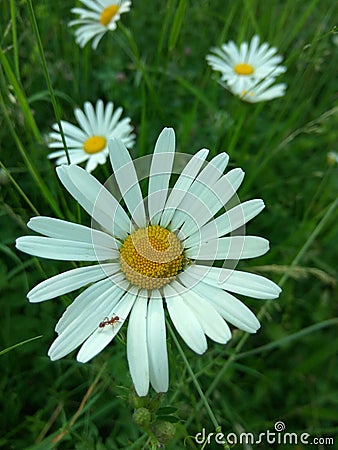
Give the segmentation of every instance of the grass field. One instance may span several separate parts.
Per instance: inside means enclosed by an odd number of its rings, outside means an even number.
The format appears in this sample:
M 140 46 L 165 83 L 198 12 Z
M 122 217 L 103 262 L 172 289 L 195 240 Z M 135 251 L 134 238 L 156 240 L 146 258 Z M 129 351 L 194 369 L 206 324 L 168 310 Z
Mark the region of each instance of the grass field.
M 89 43 L 83 50 L 75 43 L 74 30 L 68 27 L 76 1 L 14 0 L 1 2 L 0 139 L 1 253 L 0 274 L 1 298 L 0 331 L 1 403 L 0 448 L 16 450 L 69 449 L 73 450 L 156 449 L 244 448 L 282 449 L 334 448 L 332 437 L 337 444 L 338 373 L 336 356 L 338 351 L 337 328 L 337 161 L 327 153 L 338 152 L 338 103 L 337 90 L 338 44 L 336 24 L 338 5 L 333 0 L 202 0 L 134 1 L 130 11 L 122 15 L 116 30 L 106 34 L 94 52 Z M 210 149 L 209 159 L 224 150 L 230 155 L 229 168 L 240 167 L 247 173 L 239 194 L 241 201 L 262 197 L 267 208 L 247 226 L 248 234 L 266 237 L 272 249 L 260 258 L 241 261 L 238 268 L 269 277 L 283 289 L 278 300 L 242 299 L 261 320 L 261 329 L 253 336 L 233 328 L 233 338 L 226 346 L 208 340 L 208 352 L 198 355 L 168 333 L 170 383 L 168 392 L 159 396 L 151 389 L 147 397 L 138 398 L 134 392 L 126 357 L 126 326 L 106 349 L 86 365 L 77 362 L 73 354 L 53 363 L 46 354 L 55 336 L 54 325 L 75 296 L 74 292 L 41 304 L 30 304 L 25 295 L 39 281 L 76 266 L 70 263 L 33 257 L 15 249 L 15 239 L 30 233 L 25 224 L 34 215 L 50 216 L 90 225 L 90 219 L 63 188 L 56 175 L 54 162 L 48 159 L 48 134 L 58 117 L 75 124 L 73 109 L 98 99 L 120 105 L 131 120 L 137 140 L 131 152 L 133 158 L 151 154 L 157 137 L 164 127 L 175 128 L 178 152 L 193 154 L 203 147 Z M 288 84 L 285 96 L 267 102 L 247 103 L 225 90 L 205 59 L 211 48 L 228 41 L 250 41 L 254 34 L 278 49 L 287 70 L 277 81 Z M 261 443 L 218 444 L 215 437 L 194 439 L 197 433 L 254 434 L 278 431 L 276 422 L 283 422 L 279 439 L 287 432 L 297 433 L 297 444 L 262 438 Z M 103 183 L 112 172 L 108 161 L 93 171 L 93 175 Z M 299 439 L 303 432 L 309 434 L 308 443 Z

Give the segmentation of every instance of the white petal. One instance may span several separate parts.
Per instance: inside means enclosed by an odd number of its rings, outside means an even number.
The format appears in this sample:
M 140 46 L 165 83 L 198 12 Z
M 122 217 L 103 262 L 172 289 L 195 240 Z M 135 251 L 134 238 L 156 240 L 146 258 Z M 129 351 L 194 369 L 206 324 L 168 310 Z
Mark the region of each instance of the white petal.
M 34 287 L 27 295 L 30 302 L 39 302 L 51 299 L 73 291 L 93 282 L 106 278 L 115 273 L 120 269 L 120 265 L 117 263 L 112 263 L 110 264 L 106 264 L 77 268 L 64 272 L 45 280 Z
M 69 166 L 61 166 L 56 169 L 58 175 L 61 181 L 68 191 L 89 214 L 104 228 L 112 234 L 120 238 L 125 238 L 128 232 L 133 231 L 133 227 L 127 215 L 115 198 L 111 194 L 98 180 L 91 175 L 85 170 L 77 166 L 71 165 Z
M 96 101 L 95 111 L 97 122 L 97 129 L 98 135 L 104 134 L 105 129 L 102 125 L 104 120 L 104 105 L 102 100 L 100 99 Z
M 67 308 L 58 322 L 54 330 L 59 334 L 63 333 L 67 327 L 68 327 L 77 320 L 78 316 L 84 312 L 91 312 L 95 316 L 95 320 L 97 320 L 97 316 L 95 314 L 96 308 L 96 299 L 109 290 L 113 286 L 117 285 L 121 288 L 128 288 L 128 283 L 123 282 L 124 277 L 119 273 L 115 273 L 108 278 L 97 282 L 91 285 L 81 292 Z M 101 317 L 101 313 L 97 324 L 108 314 Z
M 31 218 L 27 225 L 32 230 L 49 237 L 68 240 L 87 242 L 92 242 L 92 243 L 110 248 L 118 249 L 116 240 L 111 236 L 101 231 L 82 225 L 58 219 L 41 216 Z
M 96 135 L 94 126 L 86 115 L 79 107 L 74 110 L 74 114 L 77 120 L 81 127 L 89 136 L 92 135 Z
M 114 314 L 120 317 L 120 321 L 116 325 L 117 330 L 119 330 L 124 322 L 127 318 L 137 298 L 138 288 L 133 286 L 129 287 L 126 293 L 120 300 L 114 309 L 109 312 L 108 316 L 110 317 Z
M 252 258 L 260 256 L 266 253 L 269 249 L 269 241 L 263 238 L 255 236 L 230 236 L 232 237 L 227 237 L 211 240 L 186 250 L 185 254 L 188 258 L 202 260 L 209 260 L 228 259 L 235 260 Z
M 16 239 L 16 247 L 20 250 L 31 255 L 51 259 L 73 261 L 101 261 L 114 259 L 119 257 L 119 251 L 104 246 L 94 245 L 91 243 L 44 237 L 36 236 L 24 236 Z
M 78 311 L 78 315 L 58 337 L 53 343 L 49 350 L 48 354 L 52 360 L 59 359 L 72 351 L 87 339 L 83 345 L 78 355 L 77 359 L 81 362 L 86 362 L 97 354 L 102 350 L 99 345 L 95 345 L 95 348 L 91 347 L 89 351 L 87 346 L 85 351 L 82 350 L 90 338 L 86 339 L 97 329 L 101 320 L 106 317 L 113 304 L 118 302 L 119 298 L 123 295 L 124 291 L 115 285 L 111 285 L 107 290 L 97 297 L 93 298 L 91 304 L 84 308 Z M 81 352 L 82 357 L 78 358 Z
M 181 233 L 186 236 L 190 235 L 203 225 L 221 209 L 235 194 L 243 180 L 244 176 L 244 172 L 239 168 L 232 170 L 218 180 L 214 185 L 210 187 L 207 184 L 199 195 L 199 202 L 196 201 L 192 207 L 190 207 L 190 215 L 194 218 L 195 224 L 193 227 L 191 220 L 187 219 L 186 220 L 181 229 Z M 205 206 L 209 212 L 207 213 L 200 207 L 205 205 Z
M 102 319 L 106 316 L 110 318 L 115 314 L 118 315 L 119 319 L 114 325 L 108 325 L 103 328 L 96 326 L 94 331 L 83 344 L 77 356 L 77 360 L 84 363 L 87 362 L 103 350 L 113 339 L 122 327 L 126 317 L 134 303 L 136 296 L 136 294 L 127 293 L 123 296 L 124 291 L 120 290 L 116 294 L 116 291 L 110 294 L 111 300 L 106 310 L 105 315 L 101 315 Z M 124 308 L 118 308 L 118 305 L 124 304 L 125 302 Z M 123 310 L 124 312 L 124 316 L 119 312 Z
M 200 242 L 205 242 L 212 239 L 223 236 L 241 227 L 262 211 L 265 206 L 263 201 L 254 199 L 243 203 L 241 203 L 205 225 L 199 230 L 198 230 L 184 242 L 185 247 L 189 247 L 196 245 Z
M 131 312 L 127 332 L 127 355 L 130 373 L 137 393 L 139 396 L 143 396 L 147 395 L 149 388 L 149 365 L 148 358 L 147 335 L 147 299 L 143 294 L 138 297 Z
M 169 379 L 168 356 L 167 351 L 165 318 L 161 294 L 155 290 L 151 295 L 148 306 L 147 325 L 147 334 L 150 382 L 156 392 L 166 392 L 168 389 Z
M 136 171 L 133 162 L 127 149 L 121 140 L 113 138 L 109 142 L 109 153 L 112 166 L 114 171 L 114 175 L 118 183 L 119 189 L 133 220 L 138 226 L 142 228 L 146 226 L 146 219 L 143 199 Z
M 87 116 L 92 127 L 92 130 L 93 134 L 97 133 L 98 128 L 98 124 L 96 114 L 93 105 L 89 102 L 85 102 L 84 105 L 84 109 L 86 116 Z
M 182 171 L 173 188 L 171 192 L 165 205 L 163 213 L 161 217 L 160 225 L 164 227 L 168 226 L 176 210 L 179 206 L 198 173 L 207 156 L 209 151 L 207 149 L 203 149 L 193 156 L 187 164 Z
M 228 155 L 223 152 L 212 159 L 200 173 L 190 187 L 187 195 L 185 196 L 180 205 L 180 209 L 176 212 L 172 220 L 172 225 L 173 229 L 178 229 L 182 224 L 186 218 L 191 216 L 191 209 L 194 209 L 197 200 L 206 189 L 210 189 L 217 181 L 221 177 L 229 159 Z
M 71 138 L 78 142 L 78 143 L 82 143 L 81 148 L 86 138 L 87 140 L 88 136 L 83 130 L 76 126 L 66 121 L 61 120 L 61 126 L 67 141 L 67 138 Z M 52 127 L 57 133 L 58 134 L 52 133 L 49 135 L 53 138 L 59 139 L 62 143 L 62 137 L 61 137 L 59 125 L 55 122 L 52 126 Z
M 201 354 L 205 352 L 207 348 L 207 343 L 203 329 L 200 323 L 191 309 L 183 299 L 170 285 L 166 285 L 163 289 L 169 314 L 172 321 L 177 331 L 189 347 L 198 354 Z
M 207 284 L 203 282 L 195 283 L 193 287 L 188 290 L 188 293 L 192 290 L 205 299 L 214 307 L 223 318 L 239 328 L 250 333 L 254 333 L 259 329 L 260 325 L 258 320 L 251 310 L 235 297 L 221 289 Z M 187 289 L 190 287 L 193 282 L 187 275 L 179 279 L 185 284 Z
M 197 295 L 199 294 L 192 289 L 181 292 L 181 295 L 184 300 L 194 312 L 200 323 L 205 334 L 214 341 L 225 344 L 231 337 L 231 331 L 226 323 L 207 298 Z
M 55 329 L 59 335 L 50 348 L 48 354 L 52 360 L 59 359 L 71 352 L 87 338 L 98 325 L 102 313 L 101 309 L 106 293 L 116 287 L 110 280 L 105 279 L 93 284 L 79 295 L 71 305 L 69 305 L 56 325 Z M 74 335 L 78 337 L 75 347 L 73 344 Z M 96 316 L 96 311 L 99 311 L 99 316 Z
M 87 160 L 88 158 L 88 154 L 85 154 L 81 152 L 77 152 L 77 155 L 70 155 L 70 158 L 71 164 L 79 164 Z M 68 164 L 68 160 L 66 156 L 61 156 L 55 161 L 56 165 Z
M 272 299 L 278 297 L 282 289 L 276 284 L 270 280 L 262 276 L 247 272 L 223 268 L 212 267 L 197 265 L 192 265 L 181 274 L 190 273 L 196 280 L 202 280 L 206 283 L 235 293 L 244 295 L 255 298 L 266 299 Z
M 172 170 L 172 168 L 175 152 L 175 134 L 173 128 L 164 128 L 157 140 L 154 151 L 151 164 L 149 176 L 148 197 L 148 205 L 149 217 L 151 224 L 156 225 L 159 223 L 159 219 L 164 207 L 165 202 L 167 197 L 167 193 Z
M 88 159 L 86 164 L 85 169 L 88 173 L 90 173 L 95 170 L 98 165 L 99 165 L 99 160 L 96 155 L 91 155 Z

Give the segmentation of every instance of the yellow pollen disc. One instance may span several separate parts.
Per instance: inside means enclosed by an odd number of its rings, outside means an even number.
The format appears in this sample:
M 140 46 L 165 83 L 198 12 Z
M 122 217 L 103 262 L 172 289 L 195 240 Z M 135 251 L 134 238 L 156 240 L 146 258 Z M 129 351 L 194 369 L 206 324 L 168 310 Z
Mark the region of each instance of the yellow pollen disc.
M 86 140 L 83 145 L 83 148 L 86 153 L 90 154 L 94 154 L 99 152 L 103 150 L 106 146 L 107 141 L 106 140 L 103 136 L 92 136 Z
M 245 63 L 241 63 L 234 66 L 234 70 L 238 75 L 242 75 L 246 76 L 250 75 L 254 72 L 254 68 L 249 64 Z
M 115 16 L 119 9 L 119 6 L 114 4 L 107 7 L 102 11 L 100 18 L 100 22 L 103 26 L 107 26 L 111 21 L 114 16 Z
M 151 289 L 159 288 L 170 282 L 183 268 L 184 255 L 181 243 L 174 233 L 158 225 L 139 229 L 135 231 L 126 238 L 120 250 L 121 257 L 120 259 L 121 267 L 127 279 L 134 285 L 140 288 Z

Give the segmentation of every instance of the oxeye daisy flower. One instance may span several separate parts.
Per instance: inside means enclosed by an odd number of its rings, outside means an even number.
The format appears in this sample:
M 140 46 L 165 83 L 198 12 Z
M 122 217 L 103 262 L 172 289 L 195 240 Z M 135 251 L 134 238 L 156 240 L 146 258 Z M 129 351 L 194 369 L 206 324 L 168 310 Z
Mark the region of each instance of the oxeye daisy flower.
M 259 45 L 259 38 L 256 34 L 252 39 L 250 43 L 244 42 L 238 48 L 232 40 L 220 47 L 212 49 L 212 54 L 207 55 L 206 59 L 210 66 L 215 70 L 221 72 L 221 81 L 226 82 L 227 87 L 233 92 L 243 92 L 248 91 L 250 87 L 260 81 L 267 79 L 273 80 L 278 76 L 286 71 L 286 67 L 279 65 L 283 58 L 279 55 L 276 55 L 277 50 L 275 47 L 271 47 L 266 43 Z
M 165 392 L 168 388 L 169 376 L 165 316 L 169 316 L 177 332 L 189 347 L 199 355 L 207 350 L 207 337 L 223 345 L 232 337 L 228 323 L 253 334 L 261 326 L 254 313 L 237 298 L 235 294 L 264 299 L 277 298 L 281 290 L 276 284 L 262 276 L 230 268 L 213 266 L 213 261 L 237 260 L 259 256 L 268 251 L 269 242 L 261 237 L 243 235 L 243 226 L 265 208 L 263 201 L 257 199 L 235 204 L 236 192 L 244 179 L 244 172 L 238 168 L 224 173 L 229 156 L 223 152 L 207 162 L 208 150 L 203 149 L 192 156 L 178 154 L 180 164 L 184 155 L 187 162 L 170 190 L 169 185 L 174 170 L 175 136 L 173 129 L 164 128 L 156 143 L 154 153 L 150 156 L 147 197 L 143 198 L 137 173 L 137 160 L 133 162 L 128 151 L 121 140 L 113 139 L 109 144 L 114 183 L 109 178 L 107 186 L 118 185 L 118 192 L 113 194 L 90 174 L 75 164 L 56 167 L 57 173 L 63 185 L 80 205 L 93 217 L 92 227 L 48 217 L 34 217 L 28 223 L 28 228 L 44 236 L 25 236 L 17 239 L 16 246 L 22 251 L 35 256 L 60 260 L 87 261 L 95 264 L 69 270 L 41 282 L 27 294 L 31 303 L 48 300 L 87 286 L 66 310 L 56 326 L 57 337 L 48 352 L 52 361 L 61 358 L 81 346 L 76 359 L 84 363 L 93 358 L 110 343 L 128 317 L 127 340 L 127 355 L 131 376 L 138 396 L 147 395 L 150 382 L 156 392 Z M 142 158 L 140 165 L 143 170 L 149 160 Z M 232 206 L 227 209 L 223 207 L 231 201 Z
M 80 47 L 84 47 L 93 38 L 92 47 L 95 51 L 101 39 L 107 31 L 112 31 L 116 29 L 117 23 L 122 13 L 129 12 L 131 4 L 131 0 L 80 0 L 82 4 L 89 9 L 79 8 L 72 8 L 72 12 L 79 15 L 79 19 L 74 20 L 69 23 L 69 26 L 75 26 L 80 25 L 75 32 L 76 41 Z
M 132 128 L 129 116 L 120 120 L 123 110 L 120 106 L 114 112 L 114 105 L 109 101 L 105 108 L 102 100 L 98 100 L 95 107 L 89 102 L 84 103 L 84 110 L 76 108 L 74 113 L 80 127 L 78 127 L 66 121 L 61 121 L 61 123 L 69 153 L 71 163 L 78 164 L 86 161 L 86 169 L 89 173 L 94 170 L 98 164 L 105 164 L 108 154 L 108 140 L 114 137 L 122 140 L 126 147 L 131 148 L 134 144 L 135 136 L 132 132 Z M 56 123 L 51 126 L 55 130 L 48 134 L 52 141 L 48 144 L 48 148 L 59 149 L 49 154 L 48 158 L 52 159 L 56 158 L 56 164 L 59 165 L 67 163 L 67 159 L 58 125 Z

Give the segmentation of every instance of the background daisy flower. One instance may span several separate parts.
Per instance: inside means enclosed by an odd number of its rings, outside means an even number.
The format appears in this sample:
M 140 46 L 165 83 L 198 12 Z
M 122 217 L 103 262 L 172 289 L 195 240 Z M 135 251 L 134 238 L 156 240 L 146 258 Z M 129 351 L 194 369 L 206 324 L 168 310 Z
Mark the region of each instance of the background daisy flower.
M 215 70 L 221 72 L 221 80 L 226 82 L 228 88 L 233 92 L 239 92 L 248 91 L 251 86 L 260 81 L 266 79 L 274 80 L 278 76 L 286 71 L 285 67 L 280 65 L 282 58 L 280 55 L 276 55 L 277 49 L 274 47 L 270 47 L 266 42 L 259 46 L 259 38 L 256 34 L 252 39 L 250 43 L 244 42 L 238 48 L 232 40 L 220 47 L 212 49 L 213 54 L 207 55 L 206 59 L 210 66 Z
M 114 0 L 113 2 L 110 0 L 79 0 L 89 9 L 79 8 L 73 8 L 71 11 L 76 14 L 79 14 L 79 19 L 74 20 L 69 23 L 69 26 L 75 26 L 80 25 L 75 32 L 76 41 L 80 47 L 84 47 L 89 41 L 93 39 L 92 48 L 96 49 L 101 39 L 106 32 L 115 30 L 121 14 L 130 11 L 131 0 Z
M 109 101 L 105 108 L 102 100 L 98 100 L 95 109 L 89 101 L 84 104 L 84 111 L 78 108 L 73 111 L 80 126 L 80 128 L 66 121 L 61 121 L 62 127 L 70 157 L 71 163 L 78 164 L 86 161 L 86 169 L 89 173 L 94 170 L 98 164 L 105 164 L 108 154 L 108 140 L 114 137 L 118 138 L 124 143 L 126 147 L 131 148 L 134 144 L 135 136 L 132 132 L 133 128 L 130 124 L 131 119 L 127 117 L 120 120 L 123 110 L 120 106 L 114 112 L 114 105 Z M 49 133 L 49 137 L 55 141 L 48 143 L 49 148 L 63 149 L 54 151 L 48 155 L 49 160 L 56 158 L 56 165 L 68 163 L 59 129 L 57 122 L 51 126 L 56 131 Z
M 58 177 L 68 191 L 99 225 L 98 229 L 47 217 L 33 217 L 27 227 L 44 236 L 26 236 L 16 239 L 17 249 L 36 256 L 61 260 L 95 262 L 99 264 L 73 269 L 43 281 L 27 293 L 31 303 L 48 300 L 88 285 L 67 309 L 56 326 L 57 337 L 48 353 L 52 360 L 62 358 L 82 344 L 76 359 L 81 362 L 88 362 L 109 344 L 129 316 L 127 335 L 127 354 L 130 372 L 138 395 L 147 395 L 150 383 L 157 392 L 167 392 L 169 379 L 168 358 L 166 342 L 165 307 L 177 331 L 188 346 L 199 355 L 207 350 L 207 337 L 224 345 L 232 336 L 227 322 L 250 333 L 255 333 L 261 325 L 255 315 L 234 294 L 266 299 L 276 298 L 281 290 L 276 284 L 264 277 L 243 271 L 211 266 L 214 260 L 237 260 L 256 257 L 268 252 L 269 242 L 259 236 L 229 235 L 261 212 L 264 206 L 263 200 L 250 200 L 224 211 L 223 207 L 234 197 L 244 178 L 244 172 L 237 168 L 223 174 L 228 162 L 228 154 L 220 153 L 206 164 L 208 150 L 203 149 L 192 156 L 178 177 L 172 189 L 168 189 L 175 155 L 175 135 L 173 129 L 164 129 L 157 140 L 150 165 L 147 198 L 143 198 L 134 163 L 122 141 L 114 138 L 110 144 L 110 158 L 115 178 L 126 209 L 122 207 L 115 197 L 90 174 L 76 165 L 64 165 L 57 168 Z

